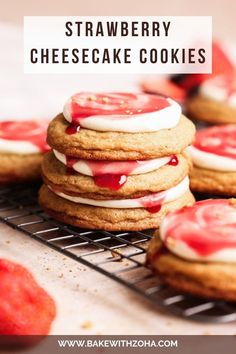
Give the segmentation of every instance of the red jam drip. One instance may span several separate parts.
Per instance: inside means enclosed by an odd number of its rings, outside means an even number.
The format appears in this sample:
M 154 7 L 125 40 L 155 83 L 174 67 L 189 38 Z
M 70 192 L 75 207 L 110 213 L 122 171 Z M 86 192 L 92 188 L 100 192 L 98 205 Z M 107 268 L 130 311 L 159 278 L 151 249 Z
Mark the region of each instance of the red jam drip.
M 104 188 L 108 188 L 112 190 L 117 190 L 121 188 L 126 182 L 127 181 L 127 177 L 126 175 L 106 174 L 102 174 L 104 175 L 100 175 L 94 176 L 94 181 L 97 186 Z
M 141 207 L 145 208 L 148 212 L 152 213 L 156 213 L 160 211 L 165 198 L 165 192 L 162 192 L 151 195 L 150 195 L 140 198 L 140 203 Z
M 236 159 L 236 125 L 228 125 L 224 126 L 217 126 L 205 129 L 198 132 L 196 136 L 196 140 L 193 146 L 198 149 L 205 152 L 210 153 L 217 155 L 234 159 Z
M 168 237 L 172 240 L 181 241 L 185 243 L 198 254 L 203 257 L 211 255 L 218 251 L 228 248 L 236 248 L 236 205 L 231 205 L 230 200 L 224 199 L 199 201 L 192 206 L 183 208 L 178 211 L 168 214 L 166 220 L 168 221 L 164 243 L 168 245 Z
M 45 152 L 51 149 L 47 144 L 46 141 L 47 128 L 48 124 L 46 121 L 2 121 L 0 124 L 0 139 L 15 141 L 26 141 L 31 143 L 39 148 L 41 152 Z
M 72 120 L 71 124 L 67 127 L 66 132 L 68 134 L 74 134 L 79 131 L 80 124 L 81 120 L 94 116 L 104 116 L 108 119 L 128 119 L 134 116 L 137 116 L 141 114 L 148 113 L 161 110 L 171 105 L 166 98 L 161 96 L 144 94 L 120 93 L 107 93 L 101 94 L 83 93 L 79 93 L 72 96 L 70 106 L 70 112 Z M 147 99 L 139 100 L 140 96 Z
M 73 122 L 67 127 L 65 132 L 69 135 L 76 134 L 80 129 L 80 125 L 78 123 L 74 122 Z
M 175 155 L 173 155 L 168 163 L 168 165 L 175 166 L 177 166 L 179 162 L 178 159 L 179 158 Z

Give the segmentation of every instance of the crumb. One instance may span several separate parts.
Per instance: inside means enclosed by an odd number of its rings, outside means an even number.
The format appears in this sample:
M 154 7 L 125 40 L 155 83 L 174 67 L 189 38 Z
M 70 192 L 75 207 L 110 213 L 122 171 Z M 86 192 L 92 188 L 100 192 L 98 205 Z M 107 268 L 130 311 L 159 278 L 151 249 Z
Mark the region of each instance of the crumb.
M 91 321 L 88 321 L 84 322 L 81 326 L 81 328 L 86 329 L 90 329 L 94 326 L 93 325 Z
M 59 278 L 63 278 L 64 274 L 62 272 L 59 276 Z
M 69 271 L 70 272 L 72 272 L 71 268 Z
M 122 257 L 120 251 L 116 249 L 115 249 L 111 251 L 111 254 L 113 258 L 117 258 L 118 261 L 122 261 Z
M 4 243 L 8 244 L 12 243 L 8 240 Z
M 48 267 L 45 269 L 48 271 L 51 269 Z

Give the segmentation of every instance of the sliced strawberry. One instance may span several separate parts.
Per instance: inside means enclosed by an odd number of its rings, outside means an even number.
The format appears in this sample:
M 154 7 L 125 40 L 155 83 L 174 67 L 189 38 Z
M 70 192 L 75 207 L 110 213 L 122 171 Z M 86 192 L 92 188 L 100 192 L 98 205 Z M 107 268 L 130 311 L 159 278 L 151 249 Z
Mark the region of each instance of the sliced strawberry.
M 235 66 L 229 57 L 224 51 L 222 47 L 218 42 L 214 41 L 212 48 L 212 74 L 186 74 L 174 76 L 172 77 L 172 81 L 182 88 L 189 92 L 190 91 L 197 87 L 206 80 L 212 77 L 212 76 L 216 76 L 222 74 L 233 74 L 235 71 Z
M 1 258 L 0 261 L 0 335 L 45 335 L 49 333 L 52 322 L 54 320 L 56 313 L 56 308 L 53 300 L 44 289 L 39 286 L 34 278 L 28 270 L 20 265 Z
M 172 98 L 180 103 L 183 103 L 186 97 L 186 93 L 184 89 L 180 87 L 167 78 L 155 78 L 157 79 L 152 79 L 144 81 L 142 85 L 142 88 L 145 92 L 150 93 L 164 95 L 164 96 Z

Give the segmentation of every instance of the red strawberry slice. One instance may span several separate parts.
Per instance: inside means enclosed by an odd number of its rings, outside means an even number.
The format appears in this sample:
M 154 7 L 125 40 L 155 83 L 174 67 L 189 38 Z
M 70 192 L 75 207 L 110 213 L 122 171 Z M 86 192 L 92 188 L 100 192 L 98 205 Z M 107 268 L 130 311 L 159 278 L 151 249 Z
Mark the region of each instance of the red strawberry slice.
M 158 94 L 168 97 L 169 97 L 179 102 L 179 103 L 183 103 L 186 98 L 186 91 L 182 88 L 177 85 L 167 78 L 157 78 L 155 79 L 151 79 L 147 80 L 142 83 L 142 88 L 144 92 Z
M 40 287 L 30 272 L 25 268 L 20 265 L 4 259 L 0 259 L 0 335 L 45 335 L 49 333 L 52 322 L 54 320 L 56 313 L 56 308 L 53 300 L 44 289 Z

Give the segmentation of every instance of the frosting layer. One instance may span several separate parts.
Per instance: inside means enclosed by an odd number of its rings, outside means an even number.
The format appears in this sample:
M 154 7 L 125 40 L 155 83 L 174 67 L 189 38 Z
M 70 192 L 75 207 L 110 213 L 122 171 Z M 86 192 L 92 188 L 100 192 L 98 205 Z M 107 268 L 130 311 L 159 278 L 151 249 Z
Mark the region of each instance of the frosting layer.
M 64 107 L 63 113 L 66 120 L 71 124 L 67 130 L 68 134 L 76 133 L 81 127 L 97 131 L 108 131 L 133 133 L 142 132 L 153 132 L 165 129 L 169 129 L 175 127 L 179 122 L 181 114 L 181 109 L 180 105 L 171 99 L 156 95 L 152 95 L 141 93 L 134 94 L 128 93 L 106 93 L 102 94 L 86 93 L 78 93 L 69 98 Z
M 147 209 L 157 207 L 160 209 L 162 204 L 173 201 L 177 199 L 189 190 L 189 178 L 185 177 L 179 184 L 165 191 L 148 195 L 144 197 L 131 199 L 111 200 L 97 200 L 72 196 L 66 194 L 53 189 L 49 185 L 48 187 L 53 190 L 53 192 L 61 197 L 71 201 L 77 203 L 85 204 L 94 206 L 110 208 L 145 208 Z
M 170 251 L 183 258 L 191 260 L 211 262 L 236 262 L 236 199 L 210 199 L 195 203 L 193 206 L 183 208 L 166 216 L 161 225 L 160 232 L 160 236 L 166 246 Z
M 123 175 L 121 174 L 129 175 L 144 174 L 155 170 L 165 165 L 171 161 L 172 157 L 166 157 L 149 160 L 125 161 L 102 161 L 84 160 L 67 156 L 61 153 L 54 149 L 53 151 L 57 159 L 65 165 L 84 175 L 92 176 L 108 174 L 114 174 Z

